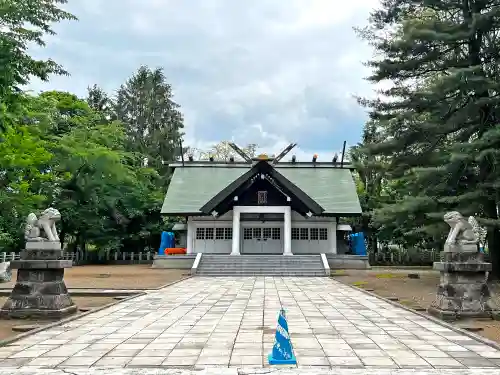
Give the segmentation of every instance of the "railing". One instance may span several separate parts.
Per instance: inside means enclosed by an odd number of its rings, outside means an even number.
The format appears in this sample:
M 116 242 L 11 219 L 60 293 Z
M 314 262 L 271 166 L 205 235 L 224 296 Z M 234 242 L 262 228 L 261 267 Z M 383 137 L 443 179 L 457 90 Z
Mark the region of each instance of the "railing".
M 148 264 L 152 263 L 155 253 L 150 251 L 146 252 L 132 253 L 131 252 L 97 253 L 88 252 L 84 253 L 80 252 L 64 252 L 62 259 L 67 260 L 72 260 L 74 265 L 80 265 L 92 263 L 123 264 Z M 2 252 L 0 255 L 0 262 L 8 262 L 20 259 L 20 254 L 12 252 L 8 253 Z
M 443 260 L 443 252 L 434 250 L 420 249 L 415 249 L 407 250 L 403 249 L 396 252 L 385 252 L 381 251 L 377 253 L 368 253 L 370 265 L 375 266 L 432 266 L 434 262 L 438 262 Z M 490 258 L 488 254 L 484 254 L 484 260 L 488 262 Z

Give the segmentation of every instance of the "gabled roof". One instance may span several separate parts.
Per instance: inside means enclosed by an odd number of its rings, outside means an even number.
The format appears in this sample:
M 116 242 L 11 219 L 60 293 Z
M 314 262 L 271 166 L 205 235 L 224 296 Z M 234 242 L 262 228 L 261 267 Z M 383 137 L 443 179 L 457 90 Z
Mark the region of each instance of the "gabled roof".
M 176 215 L 189 214 L 201 214 L 200 208 L 233 181 L 248 171 L 248 167 L 244 168 L 222 168 L 210 167 L 188 168 L 176 168 L 170 182 L 168 189 L 161 211 L 162 214 Z
M 252 165 L 238 163 L 222 165 L 218 164 L 212 166 L 207 163 L 201 164 L 195 162 L 191 164 L 186 162 L 184 168 L 178 164 L 174 165 L 175 169 L 161 210 L 161 214 L 176 215 L 203 215 L 201 208 L 225 189 L 251 169 Z M 319 163 L 317 168 L 311 162 L 307 165 L 286 163 L 279 163 L 273 167 L 282 176 L 324 209 L 321 216 L 357 216 L 361 214 L 361 208 L 350 169 Z
M 341 214 L 338 216 L 356 216 L 362 213 L 361 207 L 352 174 L 349 169 L 333 168 L 277 168 L 278 171 L 295 184 L 324 208 L 326 213 L 335 214 Z
M 310 211 L 313 215 L 320 215 L 324 210 L 318 203 L 275 169 L 266 161 L 260 161 L 255 164 L 245 173 L 239 177 L 220 192 L 203 206 L 199 210 L 205 214 L 209 214 L 237 191 L 249 185 L 250 181 L 258 174 L 267 174 L 291 195 Z

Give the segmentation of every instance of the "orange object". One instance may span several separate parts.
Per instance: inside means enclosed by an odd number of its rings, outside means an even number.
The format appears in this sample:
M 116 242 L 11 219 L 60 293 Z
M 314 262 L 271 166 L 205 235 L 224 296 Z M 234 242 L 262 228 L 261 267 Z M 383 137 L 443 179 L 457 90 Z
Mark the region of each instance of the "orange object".
M 170 255 L 182 255 L 186 254 L 186 248 L 166 248 L 165 250 L 165 254 Z

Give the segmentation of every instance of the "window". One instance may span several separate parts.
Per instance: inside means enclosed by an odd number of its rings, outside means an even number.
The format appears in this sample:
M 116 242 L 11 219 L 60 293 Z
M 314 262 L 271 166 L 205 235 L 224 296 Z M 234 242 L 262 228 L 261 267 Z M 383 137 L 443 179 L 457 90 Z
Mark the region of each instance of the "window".
M 213 240 L 214 238 L 214 228 L 205 228 L 205 239 L 208 240 Z
M 258 191 L 257 194 L 257 200 L 259 205 L 263 204 L 267 204 L 267 191 Z
M 253 238 L 256 239 L 261 239 L 262 236 L 261 231 L 262 228 L 253 228 Z
M 196 240 L 232 240 L 232 228 L 209 228 L 198 227 L 196 230 Z
M 252 239 L 252 228 L 243 228 L 243 238 L 244 240 L 248 240 Z
M 328 232 L 327 228 L 319 228 L 319 240 L 327 240 L 328 238 Z
M 300 233 L 299 228 L 292 228 L 291 231 L 291 236 L 292 240 L 299 240 L 300 236 Z
M 201 240 L 205 239 L 205 228 L 196 228 L 196 238 L 197 240 Z
M 300 240 L 307 240 L 309 239 L 309 235 L 308 231 L 309 232 L 308 228 L 300 228 Z
M 310 228 L 310 240 L 319 240 L 319 229 L 317 228 Z
M 274 240 L 280 240 L 281 238 L 281 228 L 272 228 L 272 234 L 271 238 Z
M 272 235 L 271 236 L 272 232 L 272 229 L 270 228 L 263 228 L 263 238 L 266 239 L 271 239 Z
M 224 239 L 227 240 L 231 240 L 232 238 L 232 228 L 224 228 Z
M 224 229 L 226 228 L 216 228 L 215 237 L 216 240 L 223 240 L 224 238 Z

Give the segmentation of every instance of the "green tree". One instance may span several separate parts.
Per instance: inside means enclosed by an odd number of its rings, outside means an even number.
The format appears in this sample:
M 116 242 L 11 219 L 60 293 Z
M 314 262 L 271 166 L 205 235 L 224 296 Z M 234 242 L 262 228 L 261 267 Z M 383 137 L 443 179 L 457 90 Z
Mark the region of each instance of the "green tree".
M 68 74 L 61 66 L 52 60 L 38 60 L 29 55 L 27 51 L 30 44 L 45 45 L 43 38 L 47 34 L 51 35 L 55 34 L 50 25 L 63 20 L 76 20 L 73 15 L 57 7 L 66 3 L 66 0 L 2 0 L 0 4 L 0 126 L 3 130 L 11 120 L 10 113 L 13 106 L 19 105 L 19 99 L 17 95 L 20 91 L 20 87 L 28 83 L 31 77 L 36 77 L 46 82 L 51 74 Z
M 19 95 L 21 105 L 17 107 L 18 111 L 9 113 L 11 123 L 1 135 L 0 150 L 0 209 L 3 214 L 0 217 L 0 249 L 11 251 L 17 250 L 22 246 L 24 222 L 28 213 L 42 207 L 49 198 L 48 189 L 54 178 L 50 168 L 53 158 L 50 148 L 50 143 L 41 137 L 41 129 L 50 119 L 50 108 L 46 108 L 47 116 L 39 116 L 36 121 L 32 120 L 31 111 L 25 105 L 31 101 L 29 96 Z
M 164 166 L 164 162 L 173 160 L 180 155 L 180 141 L 182 136 L 183 122 L 183 117 L 179 109 L 179 105 L 173 101 L 173 95 L 171 87 L 166 81 L 163 71 L 159 68 L 152 70 L 143 65 L 128 81 L 119 88 L 115 102 L 115 111 L 117 119 L 124 124 L 128 140 L 128 149 L 141 154 L 147 159 L 147 164 L 159 172 L 162 177 L 168 179 L 168 167 Z
M 109 96 L 102 88 L 95 84 L 92 86 L 87 88 L 87 96 L 86 100 L 90 108 L 96 112 L 102 115 L 104 120 L 108 120 L 108 121 L 116 119 L 115 114 L 113 110 L 114 105 L 113 101 Z
M 365 124 L 361 143 L 351 148 L 350 152 L 350 156 L 358 175 L 356 180 L 358 193 L 363 212 L 360 222 L 356 223 L 366 235 L 369 250 L 373 252 L 378 252 L 378 240 L 376 228 L 372 220 L 374 210 L 380 206 L 385 173 L 385 158 L 380 156 L 372 155 L 367 149 L 363 148 L 366 145 L 376 143 L 381 141 L 380 135 L 377 129 L 377 122 L 370 121 Z
M 404 183 L 402 199 L 385 210 L 386 219 L 406 215 L 408 226 L 413 225 L 408 235 L 420 233 L 422 241 L 438 244 L 443 237 L 442 216 L 446 210 L 458 209 L 466 215 L 475 214 L 482 216 L 489 229 L 488 237 L 495 273 L 500 272 L 500 234 L 498 228 L 499 175 L 496 169 L 500 132 L 498 124 L 499 77 L 497 61 L 500 50 L 497 37 L 500 9 L 494 0 L 454 2 L 450 0 L 421 2 L 406 0 L 384 0 L 380 8 L 371 13 L 370 26 L 361 33 L 375 47 L 377 56 L 368 63 L 373 69 L 372 82 L 392 81 L 393 87 L 383 91 L 384 98 L 362 102 L 370 108 L 372 118 L 380 122 L 383 141 L 368 145 L 372 153 L 391 156 L 389 171 L 391 178 Z

